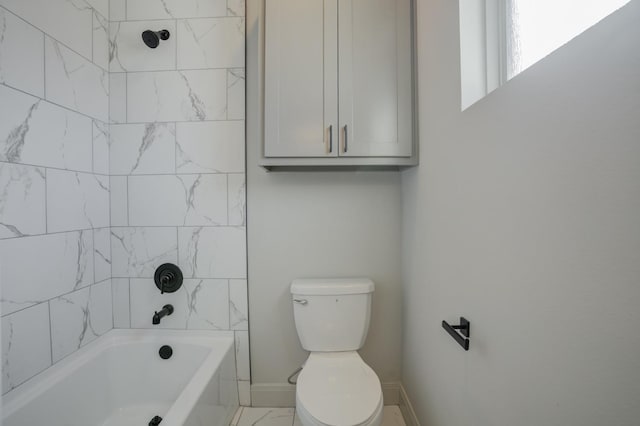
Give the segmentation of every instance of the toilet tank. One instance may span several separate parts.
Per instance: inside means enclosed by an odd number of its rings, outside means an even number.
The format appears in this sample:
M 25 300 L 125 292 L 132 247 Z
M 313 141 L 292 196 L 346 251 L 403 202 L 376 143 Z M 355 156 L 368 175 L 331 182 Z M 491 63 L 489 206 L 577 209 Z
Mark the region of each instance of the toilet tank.
M 374 290 L 374 284 L 369 278 L 349 278 L 337 279 L 297 279 L 292 282 L 291 287 L 295 323 L 300 342 L 306 351 L 319 352 L 354 351 L 361 348 L 366 340 L 370 319 L 372 294 Z

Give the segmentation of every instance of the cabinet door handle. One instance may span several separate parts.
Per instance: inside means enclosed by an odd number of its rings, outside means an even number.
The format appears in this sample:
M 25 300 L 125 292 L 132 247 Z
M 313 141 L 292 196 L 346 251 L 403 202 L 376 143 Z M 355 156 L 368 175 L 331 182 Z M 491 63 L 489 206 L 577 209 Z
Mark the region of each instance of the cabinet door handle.
M 347 153 L 348 147 L 348 129 L 346 124 L 344 127 L 344 153 Z
M 332 153 L 333 145 L 333 136 L 332 125 L 330 125 L 329 128 L 329 153 Z

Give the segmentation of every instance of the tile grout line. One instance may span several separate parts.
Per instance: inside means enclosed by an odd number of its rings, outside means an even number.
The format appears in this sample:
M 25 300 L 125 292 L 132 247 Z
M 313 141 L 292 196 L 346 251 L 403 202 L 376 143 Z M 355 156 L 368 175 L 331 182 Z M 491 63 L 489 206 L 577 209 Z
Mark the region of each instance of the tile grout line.
M 174 174 L 178 176 L 178 138 L 179 140 L 178 133 L 178 126 L 176 122 L 173 122 L 174 140 Z
M 126 176 L 126 202 L 127 222 L 127 226 L 130 226 L 129 199 L 129 176 Z
M 178 70 L 178 39 L 179 41 L 178 33 L 179 29 L 178 28 L 178 19 L 174 19 L 175 37 L 175 55 L 174 62 L 175 70 Z
M 128 90 L 129 72 L 125 72 L 124 75 L 125 80 L 124 81 L 125 85 L 124 90 L 124 107 L 125 117 L 124 121 L 125 125 L 130 123 L 129 117 L 128 104 Z
M 95 136 L 96 124 L 92 119 L 91 128 L 92 128 L 91 133 L 91 140 L 90 144 L 91 152 L 91 167 L 92 171 L 91 172 L 94 176 L 96 175 L 95 168 L 95 157 L 94 146 Z
M 50 356 L 51 362 L 50 366 L 54 364 L 53 359 L 53 345 L 52 328 L 51 311 L 51 307 L 50 300 L 46 302 L 48 307 L 49 321 L 50 344 Z
M 176 17 L 155 18 L 149 19 L 120 19 L 110 20 L 109 22 L 117 23 L 128 22 L 140 23 L 141 22 L 166 21 L 178 20 L 182 21 L 187 20 L 196 20 L 225 19 L 229 20 L 234 19 L 245 19 L 245 16 L 233 15 L 218 15 L 216 16 L 198 16 Z
M 129 314 L 128 327 L 131 328 L 132 322 L 132 312 L 131 293 L 131 279 L 127 277 L 128 295 L 128 305 Z
M 229 178 L 229 174 L 225 174 L 226 180 L 226 226 L 230 226 L 230 199 Z
M 0 160 L 0 164 L 5 164 L 17 166 L 36 168 L 45 169 L 55 170 L 65 172 L 76 173 L 78 174 L 96 176 L 109 177 L 112 176 L 108 174 L 96 173 L 90 171 L 82 170 L 70 169 L 66 169 L 48 165 L 41 165 L 28 163 L 18 162 L 12 162 L 4 161 Z M 186 173 L 189 174 L 222 174 L 220 173 Z M 132 175 L 135 176 L 154 176 L 152 175 Z M 124 175 L 114 175 L 117 176 L 126 176 Z M 236 173 L 241 173 L 239 172 L 233 172 Z M 158 174 L 163 175 L 164 174 Z
M 45 215 L 45 234 L 42 235 L 49 235 L 48 224 L 49 219 L 48 208 L 48 177 L 47 168 L 44 168 L 45 180 L 44 178 L 45 184 Z
M 243 70 L 244 67 L 233 66 L 233 63 L 229 66 L 210 67 L 192 68 L 176 68 L 160 69 L 138 70 L 114 71 L 113 74 L 142 74 L 165 73 L 193 72 L 201 71 L 205 72 L 210 71 L 218 71 L 239 70 Z
M 55 299 L 73 294 L 73 293 L 81 291 L 93 286 L 103 284 L 109 280 L 109 278 L 107 278 L 95 283 L 85 285 L 79 288 L 76 288 L 72 290 L 53 297 L 47 300 L 47 302 L 49 302 Z M 27 309 L 29 308 L 24 308 Z
M 46 76 L 47 72 L 46 61 L 47 57 L 46 52 L 46 35 L 42 32 L 41 32 L 43 40 L 43 50 L 42 55 L 43 53 L 43 98 L 46 102 L 47 91 Z
M 232 329 L 231 316 L 231 280 L 227 280 L 228 300 L 228 317 L 229 331 L 233 330 Z M 238 393 L 239 391 L 239 385 L 238 387 Z M 239 393 L 238 396 L 239 398 Z
M 47 103 L 58 107 L 65 110 L 102 123 L 106 122 L 100 119 L 101 118 L 94 117 L 80 111 L 75 110 L 69 107 L 52 101 L 46 98 L 46 92 L 44 98 L 35 95 L 24 90 L 10 85 L 0 81 L 0 85 L 24 94 L 25 95 L 39 99 Z M 225 120 L 209 120 L 212 121 L 225 121 Z M 45 65 L 45 71 L 46 69 L 46 63 Z M 241 121 L 239 120 L 233 120 L 236 121 Z M 226 120 L 227 122 L 231 120 Z M 46 77 L 45 82 L 46 84 Z M 45 56 L 46 59 L 46 53 Z
M 188 228 L 223 229 L 243 229 L 246 227 L 242 225 L 211 225 L 207 224 L 208 225 L 144 225 L 140 226 L 130 225 L 121 225 L 105 226 L 94 228 L 86 228 L 66 230 L 36 234 L 25 235 L 20 237 L 0 238 L 0 241 L 7 240 L 13 240 L 25 238 L 42 237 L 65 234 L 78 233 L 91 230 L 98 230 L 118 228 L 120 229 L 125 228 L 163 229 L 170 228 Z M 245 279 L 247 278 L 234 277 L 233 279 Z M 214 278 L 217 279 L 228 279 L 226 278 Z
M 94 47 L 95 43 L 95 22 L 96 20 L 94 10 L 95 9 L 91 8 L 91 19 L 92 23 L 91 28 L 91 60 L 95 65 L 95 51 Z
M 97 284 L 96 283 L 96 274 L 95 249 L 95 230 L 93 227 L 91 230 L 92 246 L 91 259 L 93 266 L 93 285 Z
M 104 227 L 92 228 L 87 228 L 66 230 L 60 231 L 40 233 L 41 234 L 30 234 L 18 237 L 0 238 L 0 241 L 7 240 L 14 240 L 27 238 L 38 237 L 42 237 L 58 235 L 64 234 L 79 233 L 86 231 L 93 230 L 110 229 L 110 226 L 102 226 Z M 172 226 L 146 226 L 142 228 L 166 228 Z M 222 226 L 204 226 L 207 228 L 217 228 Z M 121 228 L 127 226 L 115 226 Z

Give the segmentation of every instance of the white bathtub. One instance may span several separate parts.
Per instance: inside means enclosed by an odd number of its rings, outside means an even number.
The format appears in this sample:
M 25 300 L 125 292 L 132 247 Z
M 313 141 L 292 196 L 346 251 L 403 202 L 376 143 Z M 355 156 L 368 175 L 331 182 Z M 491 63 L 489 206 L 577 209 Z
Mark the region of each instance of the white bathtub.
M 239 404 L 235 368 L 235 357 L 233 332 L 152 330 L 112 330 L 3 397 L 2 426 L 147 426 L 152 418 L 157 415 L 163 418 L 159 426 L 227 426 Z M 172 358 L 164 360 L 159 355 L 159 347 L 169 345 L 173 350 Z

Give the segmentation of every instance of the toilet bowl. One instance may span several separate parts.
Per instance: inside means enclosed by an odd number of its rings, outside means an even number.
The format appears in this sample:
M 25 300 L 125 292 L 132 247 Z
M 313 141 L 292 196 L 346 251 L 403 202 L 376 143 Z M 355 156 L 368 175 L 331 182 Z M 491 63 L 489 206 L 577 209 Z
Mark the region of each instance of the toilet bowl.
M 367 278 L 296 279 L 292 282 L 291 289 L 296 329 L 302 345 L 310 354 L 298 378 L 296 389 L 296 409 L 303 426 L 378 426 L 382 423 L 383 400 L 381 385 L 378 377 L 356 351 L 363 346 L 368 332 L 374 283 Z
M 380 381 L 375 373 L 354 350 L 349 352 L 311 353 L 303 369 L 298 378 L 296 392 L 296 407 L 299 418 L 304 426 L 378 426 L 382 423 L 383 400 Z

